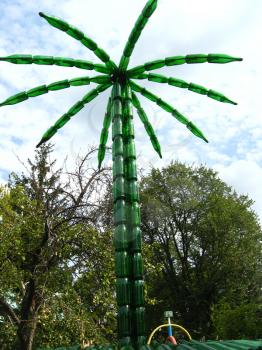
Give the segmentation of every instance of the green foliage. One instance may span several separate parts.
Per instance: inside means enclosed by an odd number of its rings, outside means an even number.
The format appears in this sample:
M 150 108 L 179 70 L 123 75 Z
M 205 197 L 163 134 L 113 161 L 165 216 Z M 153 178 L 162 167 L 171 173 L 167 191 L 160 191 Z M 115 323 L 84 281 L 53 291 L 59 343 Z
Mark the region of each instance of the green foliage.
M 174 309 L 176 321 L 181 323 L 193 333 L 195 337 L 214 335 L 212 316 L 214 308 L 223 298 L 231 304 L 233 299 L 236 305 L 255 303 L 259 296 L 261 285 L 261 229 L 256 216 L 251 208 L 252 202 L 247 196 L 237 195 L 232 189 L 219 179 L 215 172 L 204 167 L 195 168 L 178 163 L 173 163 L 162 170 L 152 169 L 150 174 L 142 179 L 141 187 L 142 213 L 142 228 L 146 242 L 152 250 L 152 257 L 151 264 L 161 266 L 163 272 L 158 274 L 158 280 L 148 274 L 148 292 L 150 297 L 159 301 L 153 306 L 149 307 L 149 328 L 156 326 L 159 321 L 153 315 L 160 315 L 166 307 Z
M 213 313 L 213 319 L 215 330 L 215 334 L 217 334 L 220 339 L 257 339 L 261 338 L 262 332 L 262 303 L 258 304 L 250 303 L 239 305 L 240 306 L 231 307 L 229 303 L 225 302 L 220 302 L 216 307 Z
M 50 160 L 50 145 L 38 149 L 35 161 L 29 161 L 29 175 L 11 175 L 8 187 L 0 187 L 0 270 L 0 349 L 13 350 L 16 343 L 33 339 L 35 346 L 54 346 L 78 344 L 91 340 L 102 342 L 105 338 L 114 340 L 115 330 L 115 312 L 113 276 L 113 269 L 112 237 L 111 232 L 99 231 L 95 228 L 95 213 L 89 200 L 83 204 L 82 200 L 99 193 L 98 185 L 103 179 L 99 172 L 91 173 L 88 185 L 83 184 L 88 179 L 86 171 L 84 179 L 79 171 L 72 179 L 63 177 L 63 184 L 61 178 L 61 171 L 54 171 L 55 162 Z M 67 185 L 76 177 L 82 182 L 79 189 L 76 185 L 72 191 Z M 32 331 L 36 327 L 35 339 Z

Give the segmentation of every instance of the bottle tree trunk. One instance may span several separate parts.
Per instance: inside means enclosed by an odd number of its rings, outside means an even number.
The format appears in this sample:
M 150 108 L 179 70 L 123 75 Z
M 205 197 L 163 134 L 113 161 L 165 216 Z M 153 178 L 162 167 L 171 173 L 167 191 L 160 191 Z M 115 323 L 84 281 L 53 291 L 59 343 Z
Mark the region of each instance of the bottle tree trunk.
M 129 86 L 115 82 L 112 93 L 112 127 L 113 149 L 113 186 L 114 208 L 114 218 L 115 230 L 114 237 L 116 269 L 116 288 L 118 311 L 118 332 L 119 340 L 121 345 L 130 344 L 137 346 L 145 343 L 145 321 L 143 267 L 141 252 L 141 242 L 139 196 L 137 181 L 136 158 L 132 109 L 131 90 Z

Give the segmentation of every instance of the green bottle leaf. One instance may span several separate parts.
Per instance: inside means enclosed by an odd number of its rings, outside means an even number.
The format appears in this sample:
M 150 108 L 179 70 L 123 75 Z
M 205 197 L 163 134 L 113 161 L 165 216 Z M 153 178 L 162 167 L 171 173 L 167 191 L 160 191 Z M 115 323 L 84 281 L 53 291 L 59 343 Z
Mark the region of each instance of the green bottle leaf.
M 45 94 L 48 92 L 48 89 L 46 85 L 42 85 L 27 91 L 28 98 L 29 97 L 35 97 L 40 95 Z
M 67 114 L 65 114 L 60 118 L 57 120 L 53 127 L 57 130 L 63 127 L 71 118 L 71 116 L 66 113 Z
M 202 86 L 192 83 L 190 83 L 188 87 L 188 90 L 204 95 L 206 95 L 208 92 L 208 90 Z
M 156 103 L 163 109 L 169 113 L 172 113 L 174 109 L 172 106 L 160 99 L 158 99 Z
M 218 101 L 228 103 L 235 105 L 237 105 L 237 103 L 229 99 L 225 96 L 222 94 L 218 92 L 213 90 L 209 90 L 207 96 Z
M 40 16 L 44 18 L 50 25 L 59 29 L 63 31 L 67 31 L 69 27 L 69 25 L 67 23 L 60 19 L 52 16 L 49 16 L 45 14 L 42 12 L 40 12 L 39 15 Z
M 234 57 L 224 54 L 208 54 L 207 59 L 208 62 L 211 63 L 220 63 L 220 64 L 233 62 L 236 61 L 240 61 L 244 60 L 242 58 Z
M 168 78 L 167 78 L 164 76 L 157 74 L 150 73 L 148 76 L 148 80 L 151 81 L 161 83 L 166 83 L 168 82 Z
M 208 143 L 208 141 L 201 131 L 201 130 L 196 127 L 192 122 L 190 122 L 187 124 L 187 128 L 196 136 L 202 139 L 206 142 Z
M 54 63 L 54 58 L 53 56 L 49 56 L 35 55 L 36 56 L 32 56 L 32 63 L 42 65 L 53 65 Z
M 137 75 L 144 73 L 146 70 L 144 65 L 139 65 L 141 66 L 138 66 L 129 70 L 128 69 L 127 75 L 132 78 Z
M 165 60 L 154 60 L 156 61 L 149 62 L 144 65 L 146 70 L 148 71 L 157 69 L 161 68 L 165 66 Z
M 81 41 L 84 37 L 85 36 L 83 32 L 79 30 L 75 27 L 71 25 L 70 25 L 68 30 L 66 32 L 67 34 L 77 40 Z
M 149 0 L 146 5 L 142 11 L 142 15 L 147 18 L 150 18 L 153 13 L 157 7 L 157 0 Z
M 111 96 L 108 100 L 107 109 L 104 119 L 103 123 L 103 127 L 100 136 L 100 141 L 98 153 L 98 168 L 100 169 L 105 156 L 107 139 L 108 139 L 108 131 L 111 124 L 112 118 L 112 112 L 111 114 L 112 106 L 112 101 Z
M 110 69 L 105 66 L 106 65 L 100 64 L 94 64 L 94 70 L 101 73 L 108 74 L 110 73 Z
M 22 54 L 14 54 L 16 55 L 12 55 L 5 57 L 0 57 L 0 61 L 6 61 L 11 63 L 20 64 L 32 64 L 32 55 Z
M 55 17 L 49 16 L 41 12 L 38 14 L 45 19 L 46 19 L 49 24 L 65 32 L 70 36 L 79 41 L 86 47 L 92 51 L 93 51 L 96 56 L 102 61 L 106 64 L 107 68 L 111 71 L 116 68 L 116 66 L 114 62 L 110 60 L 110 56 L 102 49 L 98 47 L 98 46 L 93 40 L 89 38 L 81 31 L 77 28 L 64 21 L 60 19 Z
M 165 65 L 167 66 L 180 65 L 186 63 L 185 57 L 183 56 L 173 56 L 165 58 Z
M 188 88 L 189 84 L 183 80 L 182 80 L 175 78 L 169 78 L 168 80 L 168 84 L 172 86 L 175 86 L 181 88 Z
M 67 115 L 71 117 L 78 113 L 80 110 L 84 108 L 84 103 L 81 101 L 79 101 L 76 103 L 68 110 Z
M 41 145 L 47 141 L 57 132 L 56 128 L 52 127 L 50 127 L 44 134 L 41 139 L 40 141 L 36 146 L 36 148 L 40 147 Z
M 11 105 L 19 103 L 28 99 L 28 96 L 26 92 L 24 91 L 25 92 L 21 92 L 10 97 L 4 101 L 0 104 L 0 107 L 6 105 Z
M 56 57 L 54 60 L 55 64 L 59 66 L 69 67 L 73 67 L 75 64 L 74 59 L 61 57 Z
M 93 82 L 99 84 L 106 84 L 111 83 L 111 77 L 107 75 L 100 75 L 102 76 L 98 76 L 90 78 L 90 82 Z
M 185 57 L 186 63 L 190 64 L 197 63 L 202 63 L 207 62 L 207 55 L 203 54 L 190 54 L 192 55 L 188 55 Z
M 82 69 L 91 70 L 95 69 L 94 68 L 94 64 L 91 62 L 83 60 L 75 60 L 75 67 Z
M 75 78 L 70 80 L 70 85 L 75 86 L 89 85 L 90 83 L 90 77 L 78 77 L 80 78 Z
M 172 113 L 171 113 L 173 117 L 174 117 L 180 122 L 183 124 L 187 125 L 189 121 L 188 120 L 188 119 L 175 109 L 174 109 Z
M 70 83 L 68 80 L 61 80 L 63 81 L 58 81 L 48 85 L 48 90 L 53 91 L 64 89 L 70 87 L 71 84 Z
M 151 143 L 153 147 L 160 157 L 162 159 L 161 148 L 157 138 L 155 134 L 152 126 L 148 119 L 148 118 L 146 114 L 140 103 L 140 102 L 135 93 L 132 93 L 132 102 L 137 111 L 139 117 L 143 124 L 150 139 Z
M 134 49 L 136 43 L 149 18 L 153 13 L 155 10 L 157 6 L 157 0 L 149 0 L 146 4 L 142 11 L 141 15 L 138 18 L 130 34 L 127 42 L 124 49 L 122 56 L 120 60 L 119 68 L 122 70 L 126 70 L 129 62 L 129 58 L 131 55 Z

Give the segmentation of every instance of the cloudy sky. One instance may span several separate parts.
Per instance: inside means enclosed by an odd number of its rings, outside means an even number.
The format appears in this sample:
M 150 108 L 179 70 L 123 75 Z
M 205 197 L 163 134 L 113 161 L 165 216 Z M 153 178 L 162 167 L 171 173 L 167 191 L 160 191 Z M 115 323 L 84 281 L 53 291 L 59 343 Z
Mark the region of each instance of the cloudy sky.
M 146 168 L 153 164 L 160 167 L 175 159 L 192 164 L 204 164 L 217 170 L 221 178 L 241 193 L 247 194 L 256 201 L 254 208 L 262 219 L 262 130 L 261 126 L 262 96 L 261 92 L 262 68 L 262 0 L 222 0 L 218 1 L 202 0 L 195 1 L 159 0 L 159 5 L 142 34 L 133 54 L 130 67 L 152 60 L 170 56 L 198 53 L 223 53 L 244 58 L 244 62 L 235 62 L 224 65 L 206 64 L 184 65 L 160 69 L 159 73 L 196 83 L 223 93 L 232 100 L 239 102 L 237 106 L 221 103 L 186 90 L 150 82 L 143 84 L 171 104 L 199 127 L 209 140 L 209 145 L 195 137 L 170 115 L 141 97 L 142 102 L 155 129 L 162 147 L 163 160 L 158 159 L 139 120 L 135 116 L 137 148 L 140 166 Z M 41 54 L 86 59 L 98 63 L 98 59 L 77 41 L 51 26 L 38 15 L 39 11 L 59 17 L 81 29 L 109 53 L 112 59 L 118 62 L 129 33 L 146 0 L 26 0 L 0 0 L 0 57 L 16 53 Z M 51 125 L 93 86 L 74 87 L 34 98 L 17 105 L 0 107 L 0 182 L 5 182 L 10 171 L 21 171 L 22 167 L 17 157 L 24 160 L 33 155 L 35 146 L 47 128 Z M 78 152 L 83 155 L 89 146 L 98 144 L 108 92 L 105 92 L 76 116 L 54 137 L 56 157 L 61 163 L 67 154 L 71 163 Z M 79 69 L 52 66 L 18 65 L 0 62 L 0 101 L 14 94 L 42 84 L 48 84 L 58 80 L 93 74 Z

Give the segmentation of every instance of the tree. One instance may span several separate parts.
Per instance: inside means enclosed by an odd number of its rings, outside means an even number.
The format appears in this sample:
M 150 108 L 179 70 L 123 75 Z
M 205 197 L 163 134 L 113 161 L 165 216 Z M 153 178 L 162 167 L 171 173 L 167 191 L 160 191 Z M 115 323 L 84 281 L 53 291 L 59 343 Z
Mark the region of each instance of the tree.
M 34 88 L 28 91 L 19 93 L 3 102 L 0 106 L 18 103 L 30 98 L 52 91 L 80 85 L 87 85 L 91 82 L 97 83 L 98 87 L 90 91 L 78 102 L 71 107 L 44 135 L 38 146 L 47 141 L 76 114 L 99 94 L 112 86 L 111 96 L 109 98 L 101 136 L 98 158 L 100 168 L 105 155 L 109 127 L 112 120 L 113 152 L 113 191 L 115 204 L 114 208 L 116 263 L 118 267 L 116 271 L 117 281 L 116 285 L 118 309 L 118 331 L 121 344 L 133 344 L 140 345 L 145 343 L 143 261 L 142 263 L 139 199 L 137 182 L 132 105 L 134 106 L 149 136 L 154 148 L 161 158 L 161 149 L 151 124 L 135 93 L 137 92 L 155 103 L 185 125 L 196 136 L 207 142 L 206 138 L 199 129 L 179 112 L 160 98 L 134 82 L 135 79 L 147 79 L 154 82 L 167 84 L 205 95 L 221 102 L 237 104 L 215 90 L 209 90 L 201 86 L 174 78 L 168 78 L 161 75 L 144 73 L 166 66 L 207 62 L 212 63 L 225 63 L 243 60 L 222 54 L 196 54 L 184 56 L 175 56 L 146 63 L 128 70 L 128 66 L 134 47 L 150 17 L 157 7 L 157 0 L 149 0 L 138 18 L 126 44 L 118 66 L 111 60 L 109 55 L 81 31 L 60 19 L 52 17 L 40 12 L 40 16 L 47 20 L 49 24 L 61 30 L 80 42 L 94 53 L 105 65 L 95 64 L 87 61 L 46 56 L 16 55 L 0 58 L 0 60 L 18 64 L 41 64 L 65 66 L 97 71 L 104 74 L 96 77 L 82 77 L 70 80 L 65 80 Z
M 48 145 L 42 147 L 37 151 L 34 162 L 29 160 L 29 173 L 19 176 L 14 174 L 10 177 L 9 186 L 1 188 L 0 199 L 0 215 L 2 219 L 0 226 L 1 241 L 0 258 L 0 314 L 3 320 L 12 324 L 9 328 L 12 333 L 16 330 L 17 338 L 16 348 L 23 350 L 31 350 L 36 330 L 43 316 L 42 312 L 50 305 L 50 298 L 55 300 L 54 294 L 59 292 L 63 294 L 72 287 L 77 274 L 86 269 L 92 265 L 94 247 L 90 245 L 90 241 L 100 236 L 93 224 L 99 201 L 99 193 L 104 180 L 103 176 L 104 170 L 96 170 L 88 169 L 86 164 L 95 150 L 91 150 L 78 165 L 77 172 L 72 175 L 63 183 L 61 170 L 55 170 L 55 162 L 48 159 L 53 148 Z M 92 199 L 95 193 L 98 200 L 95 204 Z M 85 177 L 80 176 L 84 170 Z M 98 254 L 95 262 L 99 262 Z M 112 265 L 107 262 L 108 268 Z
M 162 275 L 158 274 L 158 281 L 151 281 L 149 275 L 150 294 L 159 300 L 160 304 L 149 310 L 154 322 L 153 313 L 158 313 L 159 308 L 168 306 L 176 312 L 176 319 L 197 336 L 211 336 L 214 330 L 212 322 L 213 310 L 221 300 L 225 300 L 232 305 L 243 307 L 243 304 L 254 304 L 259 297 L 262 283 L 261 274 L 261 228 L 256 215 L 251 208 L 253 202 L 247 196 L 239 195 L 230 187 L 220 180 L 215 172 L 203 166 L 199 167 L 192 167 L 176 162 L 162 169 L 152 169 L 149 175 L 144 177 L 141 182 L 142 220 L 142 226 L 146 243 L 150 245 L 153 252 L 153 263 L 162 265 Z
M 232 306 L 227 302 L 223 302 L 223 299 L 216 307 L 213 314 L 213 319 L 215 331 L 220 339 L 260 339 L 262 334 L 262 306 L 261 301 L 258 303 L 251 302 L 244 304 Z M 255 299 L 256 302 L 259 301 Z

